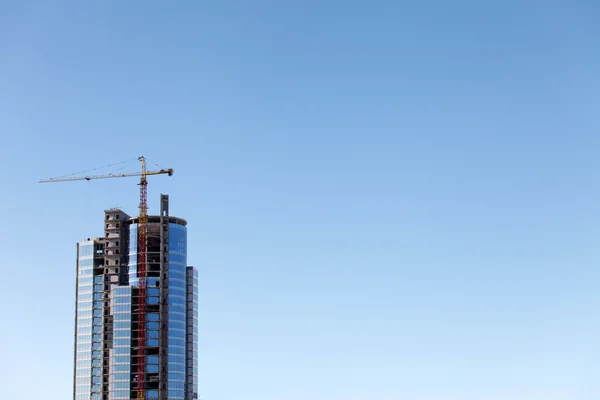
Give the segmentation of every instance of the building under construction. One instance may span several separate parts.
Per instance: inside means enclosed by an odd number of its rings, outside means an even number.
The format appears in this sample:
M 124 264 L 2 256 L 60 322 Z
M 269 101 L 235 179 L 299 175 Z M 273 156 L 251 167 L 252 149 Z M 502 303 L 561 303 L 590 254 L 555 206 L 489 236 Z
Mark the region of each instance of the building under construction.
M 77 244 L 77 266 L 74 371 L 74 400 L 125 400 L 136 399 L 189 400 L 198 398 L 197 367 L 198 360 L 197 325 L 198 321 L 197 296 L 198 278 L 196 269 L 187 265 L 187 221 L 169 215 L 169 197 L 161 194 L 159 215 L 145 215 L 145 210 L 136 217 L 131 217 L 119 209 L 106 210 L 103 218 L 104 236 L 90 238 Z M 145 196 L 142 203 L 145 208 Z

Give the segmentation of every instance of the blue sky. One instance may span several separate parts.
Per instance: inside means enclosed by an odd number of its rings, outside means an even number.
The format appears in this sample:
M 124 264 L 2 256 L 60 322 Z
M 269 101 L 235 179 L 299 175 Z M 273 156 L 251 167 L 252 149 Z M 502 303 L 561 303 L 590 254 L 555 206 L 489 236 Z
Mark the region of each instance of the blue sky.
M 171 194 L 171 213 L 189 220 L 189 261 L 200 273 L 200 387 L 203 400 L 359 399 L 380 400 L 584 400 L 600 398 L 600 330 L 599 307 L 600 135 L 597 109 L 600 102 L 599 6 L 591 1 L 336 1 L 221 0 L 213 2 L 101 1 L 6 1 L 0 3 L 0 177 L 5 189 L 0 197 L 3 287 L 0 298 L 4 305 L 0 338 L 0 382 L 6 399 L 38 398 L 62 400 L 72 395 L 75 242 L 102 233 L 103 209 L 118 206 L 135 214 L 138 190 L 135 179 L 38 185 L 38 179 L 67 174 L 145 155 L 161 166 L 175 168 L 174 178 L 152 177 L 149 188 L 150 212 L 157 210 L 159 192 Z

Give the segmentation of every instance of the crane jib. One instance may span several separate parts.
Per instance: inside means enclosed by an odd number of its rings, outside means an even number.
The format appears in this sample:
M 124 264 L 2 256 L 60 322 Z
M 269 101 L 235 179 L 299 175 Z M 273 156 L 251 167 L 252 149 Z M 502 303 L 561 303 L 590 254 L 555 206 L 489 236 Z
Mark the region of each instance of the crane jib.
M 128 177 L 136 177 L 144 175 L 140 172 L 131 172 L 133 173 L 111 174 L 103 175 L 81 176 L 58 178 L 41 179 L 38 183 L 45 183 L 60 182 L 73 181 L 84 180 L 89 181 L 95 179 L 123 178 Z M 165 169 L 167 170 L 152 171 L 148 171 L 143 174 L 147 176 L 154 175 L 166 174 L 171 177 L 175 171 L 172 169 Z

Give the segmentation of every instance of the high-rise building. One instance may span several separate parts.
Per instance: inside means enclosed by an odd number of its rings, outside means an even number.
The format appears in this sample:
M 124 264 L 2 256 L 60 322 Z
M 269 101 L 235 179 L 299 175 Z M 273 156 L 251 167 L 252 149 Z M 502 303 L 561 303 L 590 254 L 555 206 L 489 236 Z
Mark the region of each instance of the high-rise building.
M 146 242 L 146 332 L 144 374 L 139 377 L 138 328 L 138 294 L 137 255 L 141 245 L 138 241 L 138 217 L 131 217 L 118 208 L 105 211 L 103 236 L 89 239 L 77 244 L 77 270 L 73 400 L 128 400 L 138 398 L 138 379 L 144 379 L 144 399 L 175 400 L 190 400 L 198 398 L 197 366 L 198 360 L 197 326 L 198 322 L 197 298 L 198 278 L 196 268 L 187 265 L 187 221 L 169 215 L 167 195 L 161 195 L 160 215 L 148 216 Z

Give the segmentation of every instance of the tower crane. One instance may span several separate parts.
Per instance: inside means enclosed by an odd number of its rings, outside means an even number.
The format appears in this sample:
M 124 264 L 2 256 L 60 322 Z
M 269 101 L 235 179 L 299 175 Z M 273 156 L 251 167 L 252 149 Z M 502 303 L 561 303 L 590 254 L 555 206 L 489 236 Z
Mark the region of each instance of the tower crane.
M 137 158 L 141 163 L 141 172 L 114 174 L 70 176 L 57 178 L 43 179 L 39 183 L 47 183 L 84 180 L 88 181 L 96 179 L 133 177 L 140 176 L 140 198 L 138 224 L 138 247 L 137 266 L 138 288 L 138 356 L 137 379 L 137 400 L 145 400 L 145 394 L 146 328 L 147 277 L 147 262 L 146 258 L 147 226 L 148 219 L 147 210 L 147 176 L 166 174 L 171 177 L 174 172 L 172 168 L 155 171 L 148 171 L 146 168 L 146 160 L 144 156 Z

